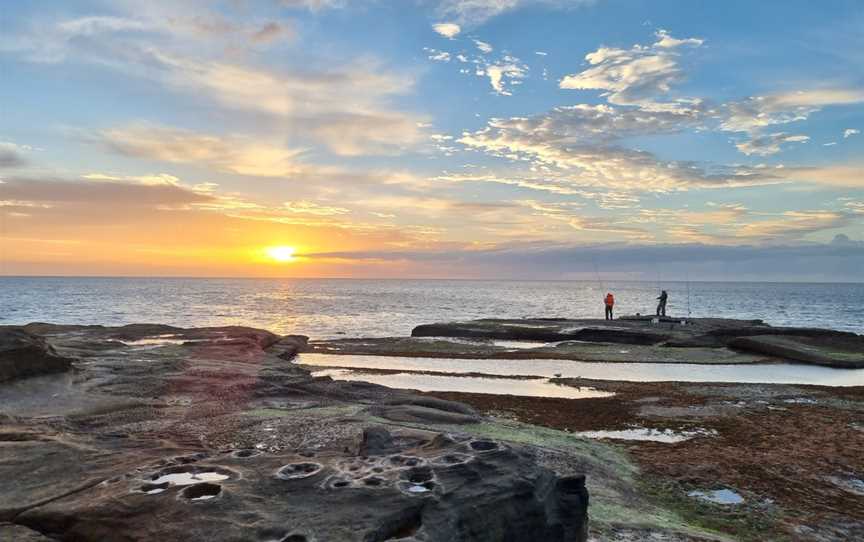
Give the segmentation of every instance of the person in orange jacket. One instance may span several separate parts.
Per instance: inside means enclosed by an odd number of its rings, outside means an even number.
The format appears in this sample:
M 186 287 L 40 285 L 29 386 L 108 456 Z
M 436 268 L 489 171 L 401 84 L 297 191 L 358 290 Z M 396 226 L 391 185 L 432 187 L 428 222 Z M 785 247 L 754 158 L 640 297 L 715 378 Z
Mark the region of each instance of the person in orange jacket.
M 605 303 L 605 320 L 613 320 L 614 297 L 612 293 L 607 293 L 604 301 Z

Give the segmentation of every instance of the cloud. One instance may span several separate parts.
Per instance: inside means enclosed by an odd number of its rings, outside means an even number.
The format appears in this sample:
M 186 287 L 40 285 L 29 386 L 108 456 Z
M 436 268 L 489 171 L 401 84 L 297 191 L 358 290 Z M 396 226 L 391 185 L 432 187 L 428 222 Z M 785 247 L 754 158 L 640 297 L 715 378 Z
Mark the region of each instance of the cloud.
M 844 187 L 860 189 L 864 189 L 864 166 L 856 164 L 849 164 L 845 165 L 835 165 L 811 167 L 789 167 L 772 170 L 774 176 L 794 181 L 801 181 L 836 187 Z
M 516 162 L 527 162 L 532 168 L 531 183 L 536 186 L 548 186 L 555 190 L 601 188 L 617 192 L 668 192 L 700 187 L 740 186 L 776 182 L 768 172 L 739 167 L 735 168 L 717 166 L 710 170 L 689 162 L 660 161 L 649 152 L 622 148 L 619 139 L 631 136 L 664 133 L 673 133 L 689 126 L 697 126 L 702 120 L 698 110 L 686 109 L 650 113 L 637 109 L 619 109 L 603 105 L 595 106 L 581 104 L 576 106 L 556 108 L 548 113 L 529 117 L 515 117 L 508 119 L 493 119 L 481 130 L 464 133 L 458 141 L 467 147 Z
M 129 176 L 98 173 L 82 174 L 83 179 L 94 181 L 137 183 L 153 186 L 165 185 L 170 186 L 180 186 L 180 179 L 176 176 L 164 173 L 151 175 L 137 176 Z M 204 185 L 209 188 L 211 185 Z
M 458 24 L 452 23 L 437 23 L 432 26 L 433 30 L 440 35 L 446 38 L 451 39 L 455 38 L 461 32 L 461 28 Z
M 703 43 L 702 39 L 690 38 L 681 40 L 674 38 L 662 29 L 656 33 L 659 40 L 650 46 L 636 45 L 629 49 L 602 47 L 584 57 L 592 67 L 578 73 L 565 76 L 558 85 L 563 89 L 588 90 L 602 90 L 609 103 L 620 105 L 645 105 L 654 102 L 657 98 L 668 94 L 672 86 L 683 79 L 683 74 L 678 62 L 678 49 L 685 45 L 697 47 Z
M 603 244 L 515 243 L 471 250 L 464 249 L 413 251 L 372 251 L 311 254 L 310 257 L 338 257 L 348 261 L 376 260 L 385 263 L 399 261 L 415 262 L 424 268 L 434 267 L 451 269 L 451 275 L 475 277 L 491 276 L 511 278 L 578 278 L 596 280 L 596 267 L 605 276 L 616 275 L 630 279 L 656 281 L 658 265 L 663 267 L 665 280 L 687 280 L 697 276 L 702 280 L 803 280 L 857 281 L 864 262 L 864 249 L 861 245 L 831 244 L 800 244 L 769 246 L 754 245 L 716 246 L 697 243 L 646 245 L 641 246 L 625 243 Z M 673 300 L 686 294 L 671 289 Z
M 777 218 L 757 221 L 742 225 L 736 233 L 739 238 L 747 238 L 762 241 L 781 241 L 798 239 L 805 235 L 848 225 L 850 220 L 849 215 L 843 213 L 828 211 L 808 211 L 786 211 Z
M 595 0 L 441 0 L 438 9 L 439 16 L 453 18 L 463 24 L 473 26 L 481 25 L 490 19 L 504 13 L 513 11 L 527 6 L 536 5 L 554 8 L 569 8 L 593 4 Z
M 844 138 L 848 138 L 854 135 L 860 134 L 860 130 L 858 129 L 848 128 L 844 130 L 843 135 Z
M 125 75 L 155 82 L 173 91 L 217 104 L 228 114 L 253 118 L 261 129 L 284 133 L 286 124 L 302 143 L 321 143 L 337 154 L 347 148 L 351 154 L 393 154 L 424 140 L 421 124 L 427 120 L 424 116 L 398 110 L 391 104 L 395 98 L 413 91 L 416 78 L 412 74 L 390 72 L 370 56 L 336 61 L 324 58 L 306 59 L 292 67 L 271 68 L 257 65 L 243 55 L 226 55 L 223 50 L 204 47 L 190 41 L 201 32 L 229 36 L 236 41 L 225 45 L 232 50 L 252 43 L 267 44 L 292 32 L 290 24 L 272 20 L 239 24 L 205 8 L 199 13 L 184 4 L 170 7 L 146 3 L 138 10 L 129 4 L 130 17 L 95 17 L 66 20 L 56 24 L 57 32 L 36 28 L 3 39 L 0 49 L 12 47 L 32 60 L 82 62 L 98 65 Z M 354 133 L 361 122 L 370 137 L 355 135 L 349 145 L 344 134 Z M 334 134 L 341 135 L 331 144 L 330 137 Z
M 806 90 L 752 97 L 745 100 L 730 102 L 724 105 L 723 121 L 720 127 L 727 131 L 752 133 L 766 127 L 805 120 L 813 113 L 826 106 L 854 104 L 864 102 L 864 90 L 838 88 L 834 89 Z
M 508 86 L 516 83 L 520 80 L 526 77 L 528 67 L 512 57 L 506 57 L 510 62 L 487 65 L 484 69 L 492 87 L 497 94 L 509 97 L 512 93 Z
M 135 207 L 152 207 L 164 205 L 178 205 L 200 203 L 205 203 L 213 200 L 212 196 L 196 192 L 186 188 L 171 184 L 146 184 L 135 182 L 108 182 L 16 177 L 4 179 L 4 183 L 0 187 L 0 199 L 55 204 L 82 203 L 112 206 Z
M 782 143 L 806 143 L 810 138 L 805 135 L 790 135 L 780 132 L 762 136 L 756 136 L 747 141 L 735 145 L 738 150 L 747 155 L 753 155 L 766 156 L 780 152 Z
M 309 9 L 313 11 L 317 11 L 325 9 L 338 8 L 345 7 L 347 4 L 347 0 L 279 0 L 280 4 L 289 8 L 302 8 Z
M 109 129 L 97 134 L 96 139 L 115 152 L 128 156 L 174 163 L 187 163 L 209 167 L 217 170 L 251 176 L 274 177 L 290 177 L 301 172 L 304 168 L 297 160 L 302 151 L 265 143 L 245 137 L 226 137 L 200 134 L 180 129 L 148 124 L 140 124 L 123 128 Z
M 291 213 L 315 215 L 320 216 L 333 216 L 347 214 L 351 211 L 345 208 L 318 204 L 314 202 L 303 200 L 285 202 L 284 208 Z
M 24 166 L 28 163 L 24 153 L 30 149 L 29 147 L 18 145 L 14 143 L 0 141 L 0 169 L 7 168 L 15 168 Z
M 433 48 L 423 48 L 428 54 L 428 59 L 433 61 L 442 62 L 448 62 L 451 60 L 451 56 L 449 52 L 443 51 L 438 50 Z
M 482 53 L 487 54 L 492 53 L 494 49 L 491 44 L 487 43 L 480 40 L 474 39 L 474 42 L 478 50 Z

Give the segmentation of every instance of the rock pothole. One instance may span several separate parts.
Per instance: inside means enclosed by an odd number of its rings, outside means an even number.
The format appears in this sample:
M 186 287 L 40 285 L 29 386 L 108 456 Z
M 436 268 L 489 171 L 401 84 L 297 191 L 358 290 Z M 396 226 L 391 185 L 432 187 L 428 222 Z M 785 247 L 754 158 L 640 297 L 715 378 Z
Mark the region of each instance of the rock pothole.
M 476 440 L 469 443 L 469 447 L 473 450 L 479 452 L 489 452 L 497 450 L 501 447 L 495 442 L 487 440 Z
M 236 450 L 231 454 L 233 458 L 238 458 L 242 459 L 254 457 L 259 455 L 262 453 L 258 450 L 254 449 L 239 449 L 241 450 Z
M 143 486 L 154 490 L 164 485 L 163 490 L 171 486 L 187 486 L 199 484 L 207 482 L 217 482 L 230 479 L 235 476 L 234 472 L 220 467 L 197 465 L 182 465 L 164 468 L 151 476 L 148 483 Z
M 205 501 L 217 498 L 221 495 L 222 491 L 221 485 L 207 482 L 204 483 L 194 484 L 183 489 L 180 494 L 180 498 L 196 502 Z
M 318 474 L 323 468 L 322 464 L 311 462 L 301 462 L 299 463 L 291 463 L 280 468 L 277 472 L 276 476 L 281 479 L 286 480 L 295 480 L 308 478 Z
M 436 457 L 431 460 L 432 464 L 437 467 L 450 467 L 466 463 L 474 459 L 474 457 L 468 454 L 453 452 Z

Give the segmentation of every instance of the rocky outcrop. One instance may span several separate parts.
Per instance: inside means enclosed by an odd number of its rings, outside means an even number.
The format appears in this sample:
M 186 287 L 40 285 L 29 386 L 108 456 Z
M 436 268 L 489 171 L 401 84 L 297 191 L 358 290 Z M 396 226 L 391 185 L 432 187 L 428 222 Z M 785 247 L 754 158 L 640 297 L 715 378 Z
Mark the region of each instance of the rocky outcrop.
M 44 339 L 21 329 L 11 328 L 2 328 L 0 332 L 0 382 L 26 377 L 68 371 L 71 367 L 71 360 L 58 354 Z
M 756 335 L 736 338 L 730 341 L 730 346 L 740 350 L 764 354 L 783 359 L 840 368 L 864 368 L 864 338 L 858 337 L 851 334 L 820 334 L 811 335 Z
M 289 358 L 307 342 L 304 336 L 281 337 L 248 328 L 187 329 L 145 325 L 110 328 L 41 324 L 33 327 L 43 332 L 59 355 L 76 353 L 76 378 L 46 392 L 34 385 L 29 396 L 4 402 L 4 388 L 0 383 L 0 402 L 9 416 L 0 428 L 0 533 L 86 542 L 108 540 L 143 541 L 229 540 L 272 541 L 453 541 L 586 540 L 588 496 L 583 476 L 558 474 L 538 461 L 539 449 L 450 431 L 477 426 L 484 419 L 468 405 L 367 384 L 315 378 Z M 37 404 L 40 418 L 29 414 Z
M 759 320 L 741 320 L 702 318 L 683 319 L 646 317 L 623 317 L 615 321 L 544 319 L 507 320 L 480 320 L 420 325 L 412 330 L 412 338 L 459 338 L 494 342 L 486 347 L 487 357 L 578 359 L 588 361 L 597 359 L 592 350 L 577 343 L 591 343 L 650 348 L 631 352 L 633 359 L 621 359 L 613 352 L 605 353 L 606 361 L 652 361 L 657 357 L 655 347 L 665 348 L 670 362 L 682 360 L 697 363 L 710 362 L 711 358 L 723 359 L 727 363 L 745 363 L 788 360 L 849 368 L 863 367 L 864 337 L 848 332 L 815 328 L 772 327 Z M 520 341 L 542 341 L 550 344 L 508 352 L 506 348 L 493 349 L 495 340 Z M 484 357 L 477 344 L 461 347 L 472 355 L 464 357 Z M 350 343 L 331 341 L 337 350 L 327 353 L 350 353 L 352 349 L 338 350 Z M 750 356 L 737 358 L 730 348 Z M 368 343 L 362 353 L 371 353 Z M 393 339 L 376 339 L 380 343 Z M 422 351 L 424 347 L 418 344 L 417 349 Z

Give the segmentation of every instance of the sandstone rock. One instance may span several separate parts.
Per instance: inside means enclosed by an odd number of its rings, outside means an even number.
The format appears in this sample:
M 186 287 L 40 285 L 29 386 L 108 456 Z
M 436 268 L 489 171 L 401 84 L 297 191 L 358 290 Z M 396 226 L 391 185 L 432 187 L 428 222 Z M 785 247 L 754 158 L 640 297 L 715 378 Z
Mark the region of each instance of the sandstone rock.
M 773 356 L 778 358 L 840 368 L 864 368 L 864 338 L 857 337 L 851 334 L 847 335 L 819 334 L 806 336 L 784 335 L 772 335 L 758 335 L 736 338 L 730 341 L 730 347 L 751 352 L 756 352 Z
M 22 526 L 11 524 L 0 524 L 0 541 L 7 542 L 51 542 L 52 539 L 46 537 L 38 532 Z
M 336 382 L 326 378 L 312 378 L 306 369 L 283 358 L 289 351 L 302 346 L 306 338 L 277 336 L 248 328 L 180 329 L 160 326 L 68 327 L 43 324 L 34 327 L 43 331 L 59 354 L 74 352 L 82 357 L 75 379 L 47 394 L 38 385 L 28 389 L 32 397 L 17 397 L 27 408 L 15 411 L 0 430 L 0 521 L 15 522 L 15 532 L 83 542 L 109 541 L 343 541 L 372 542 L 388 540 L 456 541 L 585 540 L 587 496 L 582 479 L 563 478 L 539 463 L 536 448 L 442 433 L 433 426 L 477 422 L 480 418 L 470 406 L 360 382 Z M 111 398 L 82 409 L 67 415 L 82 397 Z M 35 404 L 41 418 L 28 417 Z
M 4 328 L 0 330 L 0 382 L 26 377 L 66 371 L 71 368 L 71 360 L 57 354 L 53 348 L 43 339 L 22 329 Z
M 369 414 L 393 421 L 400 422 L 435 424 L 470 424 L 479 421 L 477 417 L 454 412 L 450 412 L 428 407 L 409 405 L 377 405 L 368 409 Z

